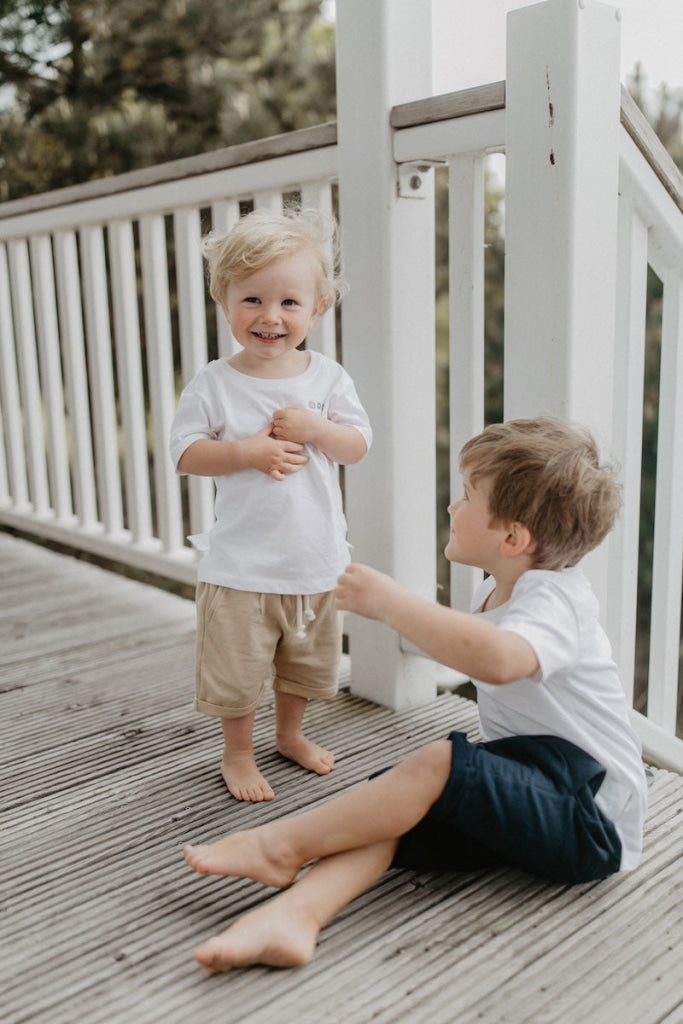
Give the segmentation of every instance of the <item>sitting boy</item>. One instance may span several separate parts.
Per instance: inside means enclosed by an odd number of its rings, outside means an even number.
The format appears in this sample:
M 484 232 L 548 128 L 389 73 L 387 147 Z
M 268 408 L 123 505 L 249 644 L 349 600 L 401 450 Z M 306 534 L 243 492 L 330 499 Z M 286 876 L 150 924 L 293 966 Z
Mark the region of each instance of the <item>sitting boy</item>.
M 200 947 L 195 958 L 211 972 L 254 963 L 293 967 L 311 959 L 321 927 L 346 904 L 377 881 L 388 868 L 467 870 L 514 865 L 559 882 L 583 882 L 634 868 L 640 859 L 647 792 L 641 752 L 606 636 L 598 622 L 598 605 L 578 560 L 602 541 L 614 524 L 621 498 L 610 468 L 600 464 L 595 443 L 588 434 L 558 420 L 543 418 L 492 425 L 464 446 L 460 455 L 465 495 L 450 506 L 451 532 L 445 553 L 449 560 L 482 568 L 488 574 L 475 595 L 472 615 L 434 604 L 403 589 L 390 578 L 364 565 L 348 565 L 336 588 L 338 607 L 383 622 L 437 660 L 469 676 L 477 686 L 482 743 L 470 743 L 462 732 L 431 743 L 359 787 L 310 810 L 185 851 L 186 861 L 200 873 L 247 877 L 285 890 Z M 314 864 L 295 882 L 302 865 Z

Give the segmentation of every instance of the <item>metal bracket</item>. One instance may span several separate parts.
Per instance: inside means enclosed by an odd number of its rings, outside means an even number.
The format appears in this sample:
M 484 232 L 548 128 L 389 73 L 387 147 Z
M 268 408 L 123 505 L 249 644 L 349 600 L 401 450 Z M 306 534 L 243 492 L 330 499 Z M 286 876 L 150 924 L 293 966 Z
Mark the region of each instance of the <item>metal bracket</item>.
M 401 163 L 397 165 L 397 193 L 400 198 L 412 198 L 425 199 L 428 193 L 427 185 L 429 180 L 429 172 L 436 166 L 445 165 L 446 160 L 428 159 Z

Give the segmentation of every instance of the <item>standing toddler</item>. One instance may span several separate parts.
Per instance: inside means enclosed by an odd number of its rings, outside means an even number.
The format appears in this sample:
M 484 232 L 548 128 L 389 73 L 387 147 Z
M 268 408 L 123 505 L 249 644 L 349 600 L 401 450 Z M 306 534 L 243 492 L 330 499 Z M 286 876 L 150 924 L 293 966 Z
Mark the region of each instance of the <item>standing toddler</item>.
M 216 485 L 215 526 L 196 542 L 206 549 L 198 567 L 197 608 L 196 710 L 221 719 L 224 743 L 221 772 L 228 789 L 240 801 L 272 800 L 274 792 L 255 762 L 252 734 L 256 710 L 264 696 L 266 678 L 273 672 L 277 748 L 283 756 L 321 775 L 331 771 L 334 754 L 305 737 L 301 728 L 308 699 L 328 699 L 336 694 L 341 644 L 341 623 L 333 595 L 338 577 L 350 560 L 337 465 L 357 463 L 367 452 L 373 435 L 352 379 L 339 364 L 317 352 L 300 348 L 315 321 L 339 299 L 339 281 L 335 276 L 334 228 L 314 211 L 278 214 L 258 210 L 244 217 L 225 235 L 209 235 L 204 241 L 212 297 L 220 305 L 241 350 L 230 358 L 211 361 L 183 390 L 171 429 L 170 452 L 178 473 L 214 477 Z

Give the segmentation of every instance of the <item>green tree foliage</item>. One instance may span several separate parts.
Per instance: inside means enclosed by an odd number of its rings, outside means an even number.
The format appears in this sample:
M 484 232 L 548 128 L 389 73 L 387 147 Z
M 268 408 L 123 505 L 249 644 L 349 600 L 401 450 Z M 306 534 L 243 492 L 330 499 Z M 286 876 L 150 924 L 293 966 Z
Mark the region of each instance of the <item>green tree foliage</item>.
M 159 0 L 13 0 L 0 3 L 0 88 L 8 105 L 0 114 L 0 200 L 20 197 L 323 122 L 335 116 L 334 28 L 320 19 L 320 0 Z

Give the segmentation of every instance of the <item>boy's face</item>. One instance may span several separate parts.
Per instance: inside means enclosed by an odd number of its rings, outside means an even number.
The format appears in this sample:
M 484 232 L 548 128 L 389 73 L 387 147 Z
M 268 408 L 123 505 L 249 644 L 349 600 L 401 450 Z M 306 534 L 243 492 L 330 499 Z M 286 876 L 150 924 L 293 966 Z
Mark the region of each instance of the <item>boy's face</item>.
M 243 278 L 230 283 L 222 306 L 236 341 L 245 349 L 244 356 L 256 368 L 264 362 L 275 363 L 279 360 L 286 364 L 289 355 L 305 338 L 318 317 L 317 279 L 314 258 L 305 250 L 286 256 L 280 257 Z
M 491 517 L 489 511 L 487 481 L 481 477 L 476 484 L 472 483 L 468 473 L 463 471 L 463 497 L 449 505 L 448 511 L 451 517 L 450 537 L 445 549 L 445 555 L 451 561 L 466 565 L 476 566 L 490 572 L 507 532 L 501 525 L 489 526 Z

